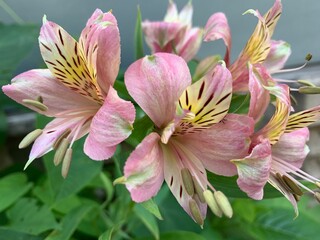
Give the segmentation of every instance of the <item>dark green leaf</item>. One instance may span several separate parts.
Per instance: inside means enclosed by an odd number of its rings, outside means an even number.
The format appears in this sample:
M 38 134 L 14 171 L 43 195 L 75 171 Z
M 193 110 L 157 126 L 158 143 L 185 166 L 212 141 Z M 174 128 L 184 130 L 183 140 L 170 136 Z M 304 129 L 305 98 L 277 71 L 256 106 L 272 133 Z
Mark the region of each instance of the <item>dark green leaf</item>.
M 26 175 L 22 173 L 14 173 L 12 174 L 7 176 L 0 179 L 0 212 L 5 209 L 16 201 L 22 196 L 30 190 L 32 186 L 32 183 L 28 183 Z
M 69 212 L 62 220 L 60 224 L 61 226 L 60 230 L 55 230 L 52 232 L 50 234 L 46 239 L 47 240 L 58 240 L 71 239 L 71 237 L 74 232 L 75 231 L 82 220 L 91 209 L 93 207 L 89 205 L 83 205 Z
M 0 24 L 0 53 L 0 75 L 1 85 L 8 83 L 8 81 L 12 76 L 13 72 L 18 66 L 23 59 L 32 49 L 32 48 L 37 42 L 37 37 L 39 33 L 39 27 L 35 25 L 19 25 L 15 24 L 9 25 Z
M 142 206 L 148 211 L 160 220 L 164 220 L 163 219 L 159 210 L 158 205 L 154 202 L 152 198 L 146 201 L 141 203 L 141 207 Z
M 112 235 L 113 237 L 114 231 L 116 229 L 112 228 L 110 229 L 109 229 L 102 234 L 103 235 L 100 235 L 98 240 L 112 240 Z
M 16 231 L 10 229 L 0 228 L 0 239 L 7 240 L 41 240 L 44 238 L 36 236 L 20 232 Z
M 155 238 L 155 239 L 159 239 L 159 230 L 157 222 L 154 216 L 147 210 L 143 207 L 141 205 L 137 204 L 134 209 L 135 212 L 137 216 L 143 223 L 152 234 Z
M 36 199 L 26 198 L 22 198 L 11 208 L 7 212 L 7 216 L 10 222 L 9 227 L 10 229 L 27 233 L 37 235 L 48 230 L 58 227 L 58 225 L 52 213 L 47 206 L 43 205 L 44 206 L 38 206 Z
M 137 12 L 137 16 L 135 28 L 134 42 L 135 44 L 135 55 L 136 59 L 139 59 L 143 57 L 144 56 L 143 43 L 143 37 L 141 21 L 142 21 L 141 14 L 141 12 L 139 7 L 138 5 Z
M 206 239 L 202 236 L 198 234 L 192 232 L 182 231 L 174 231 L 176 232 L 172 232 L 161 234 L 160 239 L 163 240 L 184 240 L 188 239 L 197 240 L 204 240 Z
M 152 131 L 154 127 L 154 125 L 151 119 L 146 115 L 141 118 L 137 119 L 136 120 L 133 125 L 133 131 L 129 138 L 125 141 L 127 142 L 131 145 L 135 147 L 136 146 L 144 139 L 144 137 Z
M 250 96 L 249 94 L 243 95 L 235 95 L 235 93 L 232 97 L 232 99 L 229 110 L 229 113 L 246 114 L 248 113 L 249 109 L 250 100 Z
M 7 119 L 2 108 L 0 108 L 0 146 L 4 144 L 6 140 L 7 124 Z
M 114 83 L 114 87 L 117 91 L 119 95 L 122 99 L 128 100 L 133 102 L 134 101 L 130 95 L 129 94 L 123 81 L 117 80 Z

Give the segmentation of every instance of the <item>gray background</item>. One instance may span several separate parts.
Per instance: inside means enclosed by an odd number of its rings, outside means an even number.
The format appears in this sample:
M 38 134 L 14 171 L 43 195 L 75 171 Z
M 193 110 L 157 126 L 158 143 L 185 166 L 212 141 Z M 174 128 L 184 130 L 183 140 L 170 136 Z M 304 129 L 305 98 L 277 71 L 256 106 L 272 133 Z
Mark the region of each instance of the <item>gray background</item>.
M 143 19 L 156 20 L 161 20 L 166 12 L 168 1 L 164 0 L 68 0 L 6 0 L 7 4 L 11 6 L 24 21 L 40 24 L 45 13 L 48 19 L 53 21 L 64 27 L 71 35 L 78 37 L 87 20 L 96 7 L 106 11 L 112 9 L 114 14 L 118 20 L 121 35 L 122 53 L 122 68 L 125 68 L 134 61 L 133 39 L 137 5 L 140 5 Z M 320 0 L 307 0 L 303 1 L 295 0 L 283 0 L 283 12 L 274 35 L 273 39 L 283 39 L 291 44 L 293 52 L 291 57 L 288 62 L 288 66 L 296 65 L 302 63 L 306 54 L 310 52 L 314 55 L 313 62 L 320 62 Z M 274 0 L 193 0 L 194 12 L 193 22 L 195 26 L 200 26 L 204 27 L 208 18 L 215 12 L 222 11 L 227 15 L 232 33 L 233 46 L 232 51 L 232 60 L 237 57 L 253 30 L 257 21 L 255 17 L 251 15 L 242 16 L 242 13 L 251 8 L 258 9 L 263 15 L 273 4 Z M 204 43 L 197 57 L 202 57 L 219 53 L 224 54 L 224 47 L 221 41 L 214 43 Z M 34 52 L 28 60 L 23 63 L 21 71 L 39 66 L 41 63 L 38 47 L 36 45 Z M 0 21 L 7 23 L 14 22 L 7 13 L 0 9 Z M 176 0 L 179 10 L 189 1 L 187 0 Z M 150 53 L 146 47 L 146 53 Z

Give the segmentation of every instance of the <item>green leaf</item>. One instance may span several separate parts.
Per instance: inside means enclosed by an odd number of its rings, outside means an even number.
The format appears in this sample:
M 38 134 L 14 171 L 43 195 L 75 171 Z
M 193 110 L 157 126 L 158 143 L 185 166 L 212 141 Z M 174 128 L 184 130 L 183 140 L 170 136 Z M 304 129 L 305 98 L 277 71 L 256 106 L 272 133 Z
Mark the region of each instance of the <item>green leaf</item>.
M 14 173 L 0 179 L 0 212 L 8 207 L 15 202 L 22 196 L 28 192 L 31 188 L 33 184 L 27 182 L 27 178 L 25 174 L 21 173 Z
M 7 212 L 7 216 L 10 223 L 8 227 L 13 230 L 14 230 L 37 235 L 48 230 L 58 227 L 58 225 L 52 213 L 47 206 L 44 205 L 40 207 L 37 203 L 37 199 L 26 198 L 22 198 L 11 208 Z
M 2 108 L 0 108 L 0 146 L 4 144 L 6 140 L 7 124 L 7 119 L 5 114 Z
M 134 122 L 133 127 L 134 128 L 132 133 L 128 139 L 125 141 L 127 142 L 131 145 L 135 147 L 136 146 L 144 139 L 144 137 L 152 131 L 154 127 L 154 125 L 151 119 L 146 115 L 144 115 L 144 116 L 138 119 Z
M 83 153 L 83 148 L 85 137 L 74 143 L 72 147 L 73 151 L 71 164 L 67 178 L 65 180 L 61 175 L 61 166 L 55 166 L 53 162 L 54 150 L 43 156 L 45 166 L 47 170 L 48 174 L 49 183 L 52 188 L 54 196 L 56 201 L 58 201 L 69 196 L 78 192 L 91 182 L 93 178 L 97 176 L 100 173 L 103 163 L 102 161 L 93 161 Z M 48 121 L 48 118 L 38 115 L 38 127 L 43 128 Z
M 0 53 L 0 79 L 1 85 L 8 83 L 8 81 L 12 76 L 13 71 L 17 68 L 20 63 L 32 49 L 33 46 L 37 43 L 37 39 L 39 32 L 39 27 L 35 25 L 19 25 L 15 24 L 9 25 L 0 24 Z
M 134 101 L 130 95 L 129 94 L 123 81 L 117 80 L 116 80 L 113 87 L 117 90 L 117 92 L 121 98 L 129 101 L 134 102 Z
M 240 190 L 237 184 L 237 176 L 229 177 L 227 177 L 216 175 L 212 173 L 208 172 L 208 179 L 211 184 L 218 190 L 222 191 L 227 197 L 238 198 L 248 198 L 247 194 Z M 264 189 L 264 198 L 274 198 L 283 196 L 282 194 L 269 184 L 267 183 Z
M 152 234 L 155 238 L 155 239 L 159 239 L 159 230 L 157 222 L 154 216 L 155 215 L 153 215 L 143 207 L 141 205 L 137 204 L 134 209 L 134 210 L 137 216 L 143 223 Z
M 45 240 L 58 240 L 71 239 L 72 234 L 73 234 L 82 220 L 90 210 L 91 210 L 92 206 L 87 205 L 83 205 L 79 207 L 70 211 L 62 220 L 60 224 L 61 226 L 60 230 L 55 230 L 52 232 L 50 234 Z
M 148 200 L 139 204 L 142 206 L 148 211 L 160 220 L 164 220 L 163 219 L 159 210 L 158 205 L 154 202 L 152 198 Z
M 192 232 L 182 231 L 176 231 L 174 232 L 170 232 L 162 234 L 161 233 L 160 239 L 163 240 L 184 240 L 188 239 L 197 240 L 204 240 L 206 239 L 202 236 L 198 234 Z
M 20 232 L 16 231 L 10 229 L 0 228 L 0 239 L 7 240 L 41 240 L 44 238 L 36 236 Z
M 98 240 L 112 240 L 112 235 L 113 237 L 114 231 L 116 229 L 112 228 L 110 229 L 109 229 L 101 235 L 100 235 Z
M 246 114 L 248 113 L 249 109 L 250 100 L 250 96 L 249 94 L 243 95 L 237 95 L 233 94 L 229 110 L 229 113 Z
M 114 194 L 114 187 L 112 181 L 107 175 L 106 173 L 101 172 L 99 176 L 101 181 L 102 181 L 104 187 L 106 192 L 106 198 L 107 198 L 106 200 L 107 204 L 112 198 Z
M 143 57 L 144 56 L 143 43 L 143 38 L 142 27 L 142 23 L 141 25 L 142 20 L 140 8 L 138 5 L 137 12 L 137 16 L 135 28 L 134 42 L 135 44 L 135 55 L 136 59 L 139 59 Z

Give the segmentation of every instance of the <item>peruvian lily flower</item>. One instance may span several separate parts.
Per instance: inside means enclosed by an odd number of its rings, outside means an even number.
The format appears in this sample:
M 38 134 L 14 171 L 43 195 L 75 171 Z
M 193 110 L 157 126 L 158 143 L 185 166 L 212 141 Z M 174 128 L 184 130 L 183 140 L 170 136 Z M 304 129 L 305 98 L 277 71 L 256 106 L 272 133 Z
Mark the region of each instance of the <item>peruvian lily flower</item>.
M 282 9 L 281 0 L 276 0 L 274 4 L 267 13 L 263 16 L 257 11 L 249 10 L 245 13 L 250 13 L 258 18 L 258 23 L 254 31 L 236 61 L 230 64 L 231 40 L 231 34 L 227 19 L 223 13 L 215 13 L 209 18 L 204 31 L 204 41 L 213 41 L 219 39 L 223 40 L 227 48 L 225 56 L 225 60 L 233 78 L 233 92 L 248 91 L 248 71 L 247 64 L 249 63 L 253 65 L 266 63 L 266 67 L 272 69 L 280 69 L 291 53 L 288 45 L 284 45 L 282 42 L 278 42 L 271 40 L 275 27 L 281 15 Z
M 15 77 L 10 84 L 2 88 L 5 94 L 19 103 L 39 113 L 49 117 L 56 117 L 42 130 L 37 130 L 29 135 L 21 142 L 20 147 L 24 147 L 31 143 L 35 140 L 26 167 L 35 159 L 40 157 L 52 150 L 56 150 L 54 162 L 58 165 L 63 159 L 62 175 L 66 177 L 71 159 L 73 142 L 89 133 L 84 145 L 84 151 L 91 159 L 100 160 L 110 158 L 114 153 L 118 144 L 130 135 L 135 115 L 135 110 L 133 104 L 119 98 L 113 86 L 115 80 L 118 73 L 120 61 L 120 38 L 116 20 L 111 12 L 105 13 L 97 9 L 89 19 L 86 26 L 83 30 L 78 42 L 58 25 L 44 18 L 39 39 L 40 50 L 48 69 L 42 69 L 30 70 Z
M 251 141 L 250 153 L 246 158 L 232 160 L 237 165 L 239 177 L 237 181 L 240 188 L 252 198 L 258 200 L 262 199 L 263 195 L 263 186 L 268 182 L 283 194 L 293 205 L 297 216 L 298 215 L 297 202 L 303 194 L 301 188 L 312 193 L 319 202 L 320 199 L 319 194 L 308 188 L 294 178 L 293 176 L 309 181 L 319 187 L 319 180 L 311 176 L 300 169 L 310 149 L 306 144 L 309 138 L 309 133 L 307 126 L 320 119 L 320 106 L 290 115 L 291 108 L 289 94 L 289 88 L 285 85 L 278 84 L 273 87 L 269 87 L 270 92 L 277 96 L 277 103 L 275 113 L 267 125 L 251 136 L 252 142 Z M 262 112 L 257 108 L 262 108 L 262 102 L 267 101 L 266 94 L 270 95 L 268 90 L 259 91 L 262 87 L 258 77 L 264 75 L 256 69 L 253 70 L 251 65 L 249 85 L 251 92 L 251 98 L 249 116 L 257 116 L 254 111 Z M 252 94 L 255 90 L 259 94 Z
M 224 65 L 218 64 L 214 70 L 212 75 L 208 75 L 191 85 L 191 76 L 186 62 L 181 58 L 175 55 L 166 53 L 157 53 L 139 60 L 132 64 L 125 73 L 125 83 L 130 94 L 155 124 L 155 132 L 149 133 L 131 154 L 125 164 L 124 171 L 126 187 L 130 191 L 132 199 L 137 202 L 143 202 L 157 194 L 164 180 L 177 200 L 183 208 L 198 224 L 202 225 L 206 214 L 207 202 L 211 208 L 211 202 L 203 196 L 208 187 L 217 193 L 206 177 L 206 169 L 212 172 L 227 176 L 236 175 L 236 167 L 229 161 L 236 156 L 246 156 L 249 144 L 248 137 L 253 131 L 253 122 L 250 117 L 233 114 L 227 114 L 231 100 L 232 84 L 231 74 Z
M 191 60 L 195 56 L 199 49 L 202 41 L 202 30 L 199 28 L 192 28 L 192 19 L 193 9 L 190 1 L 178 14 L 176 5 L 172 0 L 169 3 L 168 9 L 163 21 L 151 22 L 147 20 L 142 23 L 142 27 L 145 35 L 145 39 L 150 48 L 152 53 L 161 52 L 174 53 L 182 57 L 187 61 Z

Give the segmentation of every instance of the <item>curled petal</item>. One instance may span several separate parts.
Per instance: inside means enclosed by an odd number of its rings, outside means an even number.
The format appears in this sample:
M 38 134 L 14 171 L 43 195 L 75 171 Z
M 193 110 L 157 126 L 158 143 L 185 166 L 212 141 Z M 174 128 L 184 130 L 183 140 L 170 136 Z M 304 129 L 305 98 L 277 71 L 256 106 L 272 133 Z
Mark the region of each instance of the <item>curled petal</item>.
M 156 195 L 160 188 L 162 184 L 164 179 L 163 170 L 163 155 L 160 145 L 159 147 L 160 136 L 156 133 L 151 133 L 144 139 L 130 155 L 126 162 L 124 169 L 124 174 L 126 178 L 126 186 L 130 193 L 133 200 L 137 202 L 142 202 L 147 200 Z
M 238 172 L 238 176 L 239 176 L 237 181 L 238 185 L 242 191 L 246 192 L 248 196 L 254 199 L 259 200 L 263 199 L 263 189 L 268 180 L 271 167 L 271 145 L 267 140 L 254 147 L 250 155 L 242 159 L 236 159 L 231 161 L 237 166 Z
M 263 64 L 269 71 L 270 73 L 275 72 L 283 68 L 287 60 L 291 54 L 291 50 L 290 46 L 287 42 L 271 40 L 271 46 L 270 51 L 266 59 Z
M 284 161 L 298 168 L 301 168 L 304 161 L 306 157 L 309 152 L 309 149 L 306 143 L 309 139 L 309 132 L 308 128 L 305 127 L 291 132 L 289 133 L 284 133 L 280 138 L 278 142 L 272 148 L 272 154 L 273 158 L 279 159 Z
M 91 158 L 95 160 L 101 160 L 109 158 L 112 156 L 115 150 L 115 146 L 127 138 L 131 133 L 132 129 L 132 125 L 135 118 L 135 111 L 134 107 L 132 103 L 119 98 L 116 92 L 113 88 L 110 88 L 108 96 L 105 100 L 103 105 L 96 114 L 92 120 L 90 128 L 90 132 L 86 140 L 84 148 L 86 154 Z
M 17 76 L 12 80 L 10 85 L 6 85 L 2 87 L 3 92 L 8 96 L 19 103 L 35 111 L 47 116 L 55 116 L 63 112 L 73 109 L 75 112 L 79 109 L 88 111 L 91 109 L 93 113 L 99 108 L 99 104 L 80 95 L 66 87 L 62 84 L 53 76 L 49 70 L 44 70 L 31 70 L 23 73 Z M 45 112 L 29 104 L 23 102 L 24 99 L 36 100 L 40 99 L 44 105 L 49 108 Z
M 226 16 L 222 13 L 219 12 L 212 15 L 208 20 L 205 27 L 204 40 L 205 41 L 212 41 L 216 40 L 221 39 L 223 40 L 226 47 L 225 61 L 228 67 L 229 65 L 230 60 L 231 42 L 231 33 Z
M 151 56 L 147 56 L 133 63 L 127 70 L 125 74 L 125 84 L 130 94 L 158 127 L 164 127 L 173 120 L 176 112 L 176 104 L 181 94 L 191 82 L 191 76 L 187 65 L 183 59 L 173 54 L 161 53 L 157 53 Z
M 237 170 L 234 164 L 229 161 L 235 159 L 242 158 L 248 155 L 250 143 L 250 136 L 253 132 L 254 123 L 252 118 L 245 116 L 234 114 L 229 114 L 219 123 L 214 125 L 210 128 L 203 131 L 177 137 L 182 144 L 201 160 L 206 169 L 217 174 L 227 176 L 232 176 L 236 174 Z
M 81 34 L 79 41 L 88 64 L 89 68 L 92 72 L 92 74 L 97 76 L 97 83 L 104 96 L 106 96 L 111 85 L 112 87 L 118 73 L 120 62 L 120 37 L 116 19 L 111 12 L 103 13 L 100 9 L 96 9 L 92 16 L 89 19 Z

